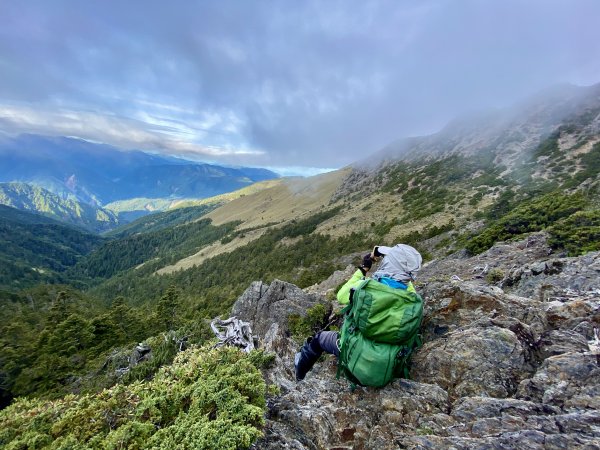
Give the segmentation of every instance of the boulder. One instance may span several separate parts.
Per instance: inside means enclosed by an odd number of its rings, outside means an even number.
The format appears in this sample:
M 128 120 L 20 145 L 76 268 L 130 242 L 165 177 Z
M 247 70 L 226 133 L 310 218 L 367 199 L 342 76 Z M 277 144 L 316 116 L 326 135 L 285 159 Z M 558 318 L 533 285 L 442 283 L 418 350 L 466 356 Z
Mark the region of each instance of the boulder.
M 513 318 L 527 325 L 537 339 L 547 326 L 547 317 L 544 313 L 543 306 L 539 301 L 507 294 L 500 287 L 482 285 L 471 281 L 455 284 L 434 282 L 423 286 L 421 292 L 425 302 L 425 315 L 422 331 L 426 340 L 434 339 L 447 332 L 470 326 L 477 320 L 490 318 L 507 317 Z
M 559 407 L 566 411 L 571 412 L 593 409 L 600 411 L 600 369 L 596 355 L 585 355 L 581 353 L 570 352 L 546 358 L 534 377 L 521 381 L 517 394 L 519 398 L 528 399 Z
M 152 350 L 150 346 L 145 343 L 139 343 L 133 350 L 129 359 L 129 367 L 134 367 L 141 362 L 148 360 L 152 357 Z
M 275 279 L 270 285 L 260 282 L 253 282 L 250 286 L 237 300 L 232 309 L 232 316 L 250 323 L 253 334 L 259 338 L 259 347 L 276 355 L 272 370 L 266 373 L 267 381 L 277 385 L 284 393 L 294 388 L 295 384 L 294 368 L 293 363 L 295 354 L 298 350 L 298 344 L 292 340 L 288 324 L 290 315 L 304 316 L 307 310 L 321 303 L 327 303 L 323 297 L 317 294 L 309 294 L 292 284 Z
M 555 330 L 551 329 L 542 335 L 539 342 L 539 349 L 541 353 L 541 358 L 544 359 L 553 356 L 571 352 L 578 353 L 582 353 L 588 350 L 588 343 L 584 335 L 579 332 L 571 330 Z
M 513 395 L 523 375 L 526 355 L 522 345 L 517 336 L 511 330 L 491 325 L 487 327 L 476 327 L 454 332 L 443 338 L 428 342 L 421 348 L 414 358 L 412 371 L 416 380 L 427 383 L 436 384 L 447 390 L 452 398 L 477 395 L 503 398 Z
M 251 323 L 253 332 L 259 336 L 265 337 L 269 329 L 276 322 L 283 330 L 287 330 L 288 319 L 291 314 L 304 315 L 308 309 L 325 302 L 322 296 L 315 294 L 308 294 L 293 284 L 278 280 L 274 280 L 270 285 L 258 281 L 252 283 L 248 289 L 237 300 L 232 309 L 232 315 L 244 321 Z

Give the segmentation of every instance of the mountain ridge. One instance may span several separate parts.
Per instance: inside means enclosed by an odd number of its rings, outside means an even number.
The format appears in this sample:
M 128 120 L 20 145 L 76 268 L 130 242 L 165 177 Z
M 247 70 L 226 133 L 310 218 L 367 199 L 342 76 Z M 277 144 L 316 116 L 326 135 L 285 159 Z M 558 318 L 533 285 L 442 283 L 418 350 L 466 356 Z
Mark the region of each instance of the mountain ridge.
M 107 231 L 118 226 L 119 221 L 116 215 L 111 211 L 72 199 L 64 199 L 41 187 L 24 183 L 13 182 L 9 183 L 0 183 L 0 204 L 13 207 L 22 210 L 34 212 L 56 219 L 62 222 L 84 228 L 89 231 L 100 232 Z
M 518 134 L 530 134 L 528 143 L 524 150 L 530 150 L 568 118 L 591 111 L 598 115 L 600 102 L 600 83 L 585 87 L 572 85 L 551 87 L 508 108 L 499 109 L 479 112 L 452 120 L 439 131 L 433 134 L 399 139 L 385 146 L 365 160 L 354 165 L 376 165 L 384 161 L 395 161 L 412 160 L 430 155 L 441 155 L 459 152 L 468 155 L 508 144 L 510 139 L 524 139 Z M 469 142 L 469 139 L 473 134 L 476 138 Z M 600 126 L 597 122 L 596 127 Z
M 119 200 L 141 197 L 199 198 L 221 194 L 246 186 L 255 182 L 279 177 L 273 171 L 257 168 L 236 168 L 199 163 L 145 153 L 140 151 L 123 151 L 109 145 L 94 143 L 74 138 L 45 136 L 26 134 L 15 137 L 7 137 L 0 142 L 0 181 L 18 181 L 36 184 L 66 198 L 73 197 L 90 204 L 102 205 Z

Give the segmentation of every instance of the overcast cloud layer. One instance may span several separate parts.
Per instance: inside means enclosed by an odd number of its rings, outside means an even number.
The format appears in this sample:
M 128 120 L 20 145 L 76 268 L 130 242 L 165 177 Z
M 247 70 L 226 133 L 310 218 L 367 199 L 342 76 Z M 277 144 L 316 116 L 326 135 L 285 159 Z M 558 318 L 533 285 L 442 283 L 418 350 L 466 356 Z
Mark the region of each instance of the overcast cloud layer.
M 483 0 L 355 1 L 79 1 L 2 1 L 0 9 L 0 130 L 76 136 L 128 148 L 146 149 L 222 163 L 278 167 L 339 167 L 365 157 L 396 138 L 433 132 L 458 115 L 476 109 L 506 106 L 550 85 L 563 82 L 585 85 L 600 82 L 600 2 L 592 0 L 488 1 Z

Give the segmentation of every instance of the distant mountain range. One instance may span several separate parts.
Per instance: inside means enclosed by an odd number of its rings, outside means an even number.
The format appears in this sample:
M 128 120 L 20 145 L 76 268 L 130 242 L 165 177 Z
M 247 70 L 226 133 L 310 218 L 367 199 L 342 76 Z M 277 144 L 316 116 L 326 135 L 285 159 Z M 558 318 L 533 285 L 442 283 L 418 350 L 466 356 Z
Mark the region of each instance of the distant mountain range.
M 174 158 L 148 154 L 140 151 L 122 151 L 112 146 L 66 137 L 51 137 L 29 134 L 25 134 L 15 137 L 0 137 L 0 182 L 24 182 L 40 186 L 64 198 L 74 199 L 101 207 L 112 202 L 140 197 L 151 198 L 205 198 L 239 189 L 259 181 L 276 178 L 277 174 L 266 169 L 254 168 L 233 168 L 187 161 Z
M 63 198 L 41 187 L 27 184 L 13 182 L 15 183 L 0 183 L 0 204 L 35 213 L 48 217 L 95 232 L 103 232 L 114 228 L 120 224 L 115 212 L 69 198 Z

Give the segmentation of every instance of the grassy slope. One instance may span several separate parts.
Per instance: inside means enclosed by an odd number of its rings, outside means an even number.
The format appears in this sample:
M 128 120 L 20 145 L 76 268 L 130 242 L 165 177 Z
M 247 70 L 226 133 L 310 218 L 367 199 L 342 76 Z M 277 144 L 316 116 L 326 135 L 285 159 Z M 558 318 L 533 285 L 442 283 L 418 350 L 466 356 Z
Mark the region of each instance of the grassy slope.
M 204 199 L 192 199 L 182 200 L 174 204 L 172 208 L 183 208 L 191 206 L 195 206 L 215 204 L 225 204 L 238 198 L 253 194 L 275 186 L 279 186 L 285 180 L 280 178 L 255 183 L 251 185 L 235 191 Z
M 176 263 L 160 269 L 158 274 L 166 274 L 183 269 L 187 269 L 200 264 L 205 260 L 226 252 L 230 252 L 257 239 L 276 224 L 280 224 L 310 216 L 329 204 L 331 197 L 350 170 L 344 169 L 307 178 L 286 178 L 270 182 L 271 186 L 266 189 L 242 195 L 217 209 L 206 215 L 217 226 L 233 221 L 242 221 L 242 224 L 238 226 L 238 230 L 250 230 L 241 233 L 233 240 L 225 244 L 216 242 L 181 260 Z
M 117 201 L 108 204 L 104 207 L 117 213 L 132 212 L 138 211 L 147 214 L 159 211 L 166 211 L 179 208 L 226 203 L 239 197 L 257 192 L 279 184 L 282 179 L 275 179 L 255 183 L 251 185 L 235 191 L 207 198 L 135 198 Z
M 344 169 L 307 178 L 289 178 L 283 179 L 276 186 L 248 195 L 239 198 L 230 202 L 206 216 L 212 219 L 214 224 L 218 225 L 234 220 L 242 220 L 245 228 L 263 226 L 268 223 L 286 221 L 312 214 L 328 204 L 331 197 L 348 173 L 348 169 Z

